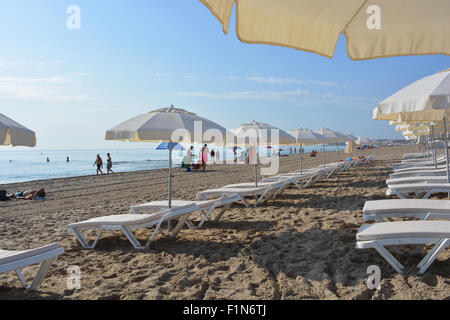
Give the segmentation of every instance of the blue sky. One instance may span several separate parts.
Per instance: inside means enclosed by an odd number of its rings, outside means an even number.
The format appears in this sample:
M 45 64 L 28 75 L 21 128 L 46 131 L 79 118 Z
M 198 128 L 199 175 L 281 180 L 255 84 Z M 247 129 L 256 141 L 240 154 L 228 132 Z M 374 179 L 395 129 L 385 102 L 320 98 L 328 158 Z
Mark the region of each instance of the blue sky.
M 355 62 L 347 57 L 344 36 L 340 39 L 333 59 L 291 49 L 272 46 L 243 44 L 237 39 L 234 32 L 234 19 L 228 35 L 224 35 L 220 24 L 198 0 L 131 1 L 81 0 L 63 1 L 10 0 L 0 2 L 0 111 L 37 132 L 38 148 L 99 148 L 125 146 L 125 144 L 103 140 L 105 131 L 119 123 L 136 115 L 164 106 L 174 105 L 189 110 L 229 128 L 233 128 L 252 120 L 266 122 L 287 130 L 302 127 L 317 129 L 324 127 L 353 134 L 381 138 L 400 138 L 386 122 L 371 120 L 371 110 L 382 100 L 415 80 L 450 67 L 450 56 L 418 56 L 391 58 Z M 70 30 L 65 26 L 69 16 L 66 12 L 69 5 L 78 5 L 81 10 L 81 30 Z

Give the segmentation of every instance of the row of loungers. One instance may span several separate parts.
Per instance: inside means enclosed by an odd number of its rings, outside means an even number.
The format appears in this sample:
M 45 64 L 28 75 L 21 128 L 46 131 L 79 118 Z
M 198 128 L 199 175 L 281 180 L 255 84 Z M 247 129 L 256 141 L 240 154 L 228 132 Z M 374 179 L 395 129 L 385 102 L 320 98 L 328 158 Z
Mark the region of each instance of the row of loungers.
M 432 195 L 436 193 L 446 193 L 450 195 L 450 185 L 447 180 L 447 173 L 445 155 L 436 156 L 436 163 L 427 158 L 420 159 L 404 160 L 400 163 L 393 165 L 394 172 L 390 175 L 390 179 L 386 181 L 387 185 L 386 196 L 397 196 L 402 199 L 407 199 L 411 194 L 413 198 L 418 198 L 427 199 Z
M 99 217 L 68 225 L 68 231 L 74 235 L 83 248 L 91 249 L 95 248 L 102 232 L 106 230 L 122 231 L 134 248 L 141 250 L 148 249 L 151 243 L 158 232 L 164 232 L 162 228 L 163 223 L 169 223 L 174 220 L 178 220 L 177 224 L 171 232 L 173 238 L 185 225 L 190 229 L 198 229 L 207 221 L 218 222 L 232 204 L 242 202 L 246 207 L 250 206 L 246 198 L 257 196 L 255 206 L 275 197 L 281 193 L 290 186 L 294 186 L 300 189 L 308 187 L 318 181 L 354 167 L 373 161 L 374 156 L 349 161 L 332 163 L 314 168 L 265 178 L 255 186 L 255 183 L 244 183 L 229 185 L 221 188 L 202 191 L 197 194 L 198 201 L 173 200 L 169 210 L 167 201 L 155 201 L 131 207 L 129 213 Z M 57 244 L 53 244 L 30 250 L 20 251 L 0 250 L 0 273 L 15 271 L 25 288 L 29 290 L 36 290 L 42 282 L 55 258 L 64 253 L 64 249 Z M 20 271 L 24 267 L 40 262 L 40 267 L 31 285 L 27 284 Z M 132 229 L 146 228 L 155 227 L 153 232 L 145 244 L 140 243 L 133 233 Z M 97 230 L 97 235 L 91 244 L 81 233 L 86 230 Z M 192 213 L 200 212 L 202 216 L 200 222 L 195 223 L 191 218 Z M 207 199 L 214 196 L 216 199 Z M 214 216 L 214 211 L 218 211 Z
M 365 225 L 361 227 L 357 234 L 357 248 L 375 248 L 398 273 L 402 273 L 404 268 L 385 247 L 395 245 L 420 245 L 427 244 L 434 245 L 433 249 L 418 263 L 419 274 L 423 274 L 440 254 L 450 243 L 450 200 L 426 200 L 432 194 L 438 192 L 450 193 L 450 184 L 447 183 L 446 170 L 439 167 L 435 170 L 435 163 L 426 158 L 408 157 L 400 163 L 393 165 L 394 172 L 386 182 L 388 187 L 386 194 L 390 196 L 394 195 L 398 196 L 400 200 L 383 200 L 366 202 L 363 211 L 363 220 L 377 220 L 379 223 Z M 391 218 L 416 218 L 420 221 L 408 221 L 382 222 Z M 412 193 L 415 198 L 422 197 L 422 199 L 406 199 L 407 195 Z M 437 158 L 438 163 L 443 161 L 443 155 Z M 431 172 L 437 175 L 429 174 Z

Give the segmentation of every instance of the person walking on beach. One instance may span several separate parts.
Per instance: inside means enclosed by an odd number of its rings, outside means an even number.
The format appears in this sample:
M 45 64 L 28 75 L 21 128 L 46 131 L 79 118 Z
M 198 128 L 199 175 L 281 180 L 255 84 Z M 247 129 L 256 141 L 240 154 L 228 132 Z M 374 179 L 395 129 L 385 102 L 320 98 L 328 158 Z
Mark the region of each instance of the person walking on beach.
M 215 152 L 212 148 L 210 155 L 211 155 L 211 163 L 215 163 Z
M 100 154 L 97 154 L 97 157 L 95 161 L 93 167 L 97 166 L 96 174 L 98 175 L 99 173 L 104 174 L 102 170 L 101 169 L 103 166 L 102 157 L 101 159 Z
M 187 151 L 187 155 L 186 155 L 189 161 L 190 164 L 192 161 L 192 152 L 194 148 L 192 145 Z
M 207 146 L 207 144 L 206 144 L 202 147 L 201 154 L 201 160 L 203 171 L 207 170 L 206 169 L 206 166 L 208 159 L 209 150 Z
M 111 171 L 111 173 L 114 173 L 112 169 L 112 160 L 110 154 L 111 153 L 107 153 L 107 171 L 108 175 Z
M 216 163 L 219 164 L 220 164 L 220 154 L 219 150 L 216 150 L 216 154 L 215 152 L 216 156 Z

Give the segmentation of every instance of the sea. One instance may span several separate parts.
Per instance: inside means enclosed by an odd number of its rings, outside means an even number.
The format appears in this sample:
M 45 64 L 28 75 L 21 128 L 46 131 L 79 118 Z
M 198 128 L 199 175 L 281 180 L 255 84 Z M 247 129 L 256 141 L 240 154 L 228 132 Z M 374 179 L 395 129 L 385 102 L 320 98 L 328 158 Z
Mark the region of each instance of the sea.
M 96 174 L 96 169 L 93 165 L 97 154 L 100 154 L 104 163 L 103 171 L 106 172 L 106 154 L 110 152 L 113 163 L 113 172 L 128 172 L 168 168 L 169 164 L 168 157 L 168 150 L 155 150 L 156 144 L 155 147 L 134 149 L 129 148 L 117 149 L 52 150 L 28 149 L 14 150 L 16 149 L 0 150 L 0 184 L 4 184 L 49 179 L 92 175 Z M 174 150 L 172 158 L 174 167 L 181 165 L 182 160 L 186 153 L 186 150 Z M 224 149 L 220 148 L 220 157 L 223 161 L 225 153 L 227 159 L 231 160 L 235 158 L 231 148 Z M 308 153 L 314 150 L 321 151 L 322 146 L 309 146 L 304 148 L 304 152 Z M 259 155 L 271 155 L 274 149 L 260 148 Z M 289 155 L 289 147 L 281 147 L 283 155 Z M 326 146 L 326 151 L 336 151 L 336 146 Z M 200 150 L 200 146 L 196 146 L 192 154 L 197 155 Z M 242 153 L 242 150 L 238 150 L 238 155 Z M 343 145 L 338 148 L 343 151 Z

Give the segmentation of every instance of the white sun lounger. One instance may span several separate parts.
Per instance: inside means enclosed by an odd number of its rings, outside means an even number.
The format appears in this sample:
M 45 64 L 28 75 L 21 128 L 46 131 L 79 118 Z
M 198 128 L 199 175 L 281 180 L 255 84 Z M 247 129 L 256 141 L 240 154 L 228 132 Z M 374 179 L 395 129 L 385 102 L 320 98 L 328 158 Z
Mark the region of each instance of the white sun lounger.
M 415 177 L 410 177 L 396 178 L 392 178 L 385 181 L 388 186 L 398 184 L 419 183 L 446 183 L 447 181 L 447 176 L 419 176 Z
M 407 194 L 414 193 L 416 198 L 423 194 L 422 199 L 428 199 L 432 194 L 437 193 L 450 193 L 450 183 L 409 183 L 407 184 L 401 184 L 391 185 L 387 188 L 386 195 L 389 196 L 395 195 L 402 199 L 406 199 Z
M 393 173 L 397 174 L 401 173 L 405 173 L 417 171 L 432 170 L 446 169 L 446 166 L 444 165 L 439 165 L 436 167 L 433 165 L 429 165 L 427 166 L 423 166 L 411 167 L 395 169 Z
M 431 160 L 427 161 L 421 162 L 408 162 L 404 163 L 394 164 L 392 166 L 394 170 L 405 169 L 410 169 L 416 167 L 434 167 L 435 165 L 435 163 Z M 445 159 L 439 159 L 438 158 L 437 163 L 438 166 L 443 165 L 447 162 L 446 161 Z
M 231 204 L 242 201 L 242 198 L 238 195 L 229 195 L 216 199 L 201 201 L 173 200 L 171 201 L 172 208 L 176 208 L 181 207 L 192 204 L 196 205 L 199 209 L 204 215 L 202 219 L 196 227 L 189 218 L 186 221 L 187 226 L 192 229 L 199 228 L 208 220 L 218 222 L 226 211 L 230 208 Z M 162 201 L 154 201 L 140 205 L 132 206 L 129 213 L 132 214 L 145 214 L 157 212 L 168 209 L 168 200 Z M 213 220 L 211 217 L 213 210 L 220 208 L 222 209 L 220 211 Z
M 432 200 L 410 199 L 396 199 L 392 200 L 385 200 L 367 201 L 364 206 L 363 211 L 363 220 L 376 220 L 381 222 L 388 218 L 418 217 L 422 220 L 435 219 L 450 219 L 450 200 Z
M 260 187 L 270 186 L 276 184 L 282 183 L 286 189 L 289 185 L 293 185 L 301 189 L 301 186 L 298 185 L 296 176 L 280 176 L 280 178 L 274 181 L 262 181 L 257 183 L 257 186 Z M 255 182 L 249 182 L 245 183 L 240 183 L 227 185 L 222 188 L 252 188 L 256 187 Z
M 201 192 L 197 193 L 196 197 L 206 201 L 210 197 L 220 197 L 228 195 L 239 195 L 246 207 L 250 207 L 248 203 L 245 199 L 245 197 L 254 196 L 259 196 L 254 206 L 265 201 L 270 198 L 274 198 L 284 187 L 284 183 L 280 182 L 276 183 L 273 183 L 267 186 L 253 187 L 246 188 L 244 187 L 232 188 L 228 188 L 222 187 L 222 188 L 206 190 Z
M 314 178 L 319 176 L 319 173 L 307 173 L 303 174 L 297 173 L 289 173 L 287 174 L 283 174 L 272 176 L 267 177 L 262 179 L 261 182 L 264 183 L 269 183 L 282 181 L 287 179 L 291 181 L 297 188 L 301 189 L 303 181 L 305 181 L 305 187 L 311 184 Z
M 0 273 L 3 273 L 11 271 L 15 271 L 19 279 L 25 288 L 25 289 L 33 291 L 39 287 L 44 279 L 55 257 L 64 253 L 64 249 L 56 243 L 35 249 L 20 251 L 0 250 Z M 23 268 L 40 262 L 40 266 L 37 273 L 32 282 L 31 285 L 28 285 L 20 270 Z
M 402 165 L 403 163 L 406 164 L 410 163 L 412 164 L 416 163 L 425 162 L 433 161 L 433 158 L 431 157 L 427 158 L 423 158 L 411 159 L 405 159 L 401 161 Z M 445 156 L 443 155 L 437 155 L 436 157 L 436 161 L 438 161 L 445 160 Z
M 433 154 L 430 153 L 426 154 L 422 153 L 408 153 L 403 156 L 403 160 L 412 159 L 421 159 L 429 157 Z
M 372 248 L 376 249 L 391 266 L 400 274 L 403 272 L 404 267 L 384 246 L 399 245 L 434 244 L 433 248 L 422 260 L 418 265 L 419 270 L 419 274 L 423 274 L 438 256 L 450 243 L 450 221 L 402 221 L 400 222 L 384 222 L 380 223 L 363 225 L 357 233 L 356 238 L 357 240 L 356 247 L 360 249 Z
M 402 178 L 407 177 L 428 176 L 447 176 L 447 172 L 445 168 L 441 169 L 431 169 L 419 170 L 415 170 L 400 172 L 395 172 L 391 174 L 390 173 L 390 178 Z
M 162 231 L 161 226 L 163 223 L 171 220 L 180 219 L 171 236 L 175 237 L 178 232 L 186 222 L 192 212 L 199 210 L 201 209 L 192 203 L 185 206 L 169 209 L 151 214 L 124 214 L 105 216 L 91 219 L 81 222 L 70 224 L 67 231 L 73 233 L 83 247 L 89 249 L 94 249 L 98 241 L 103 230 L 121 230 L 129 240 L 133 247 L 140 250 L 149 248 L 150 244 L 158 231 Z M 131 230 L 133 229 L 153 227 L 155 225 L 155 229 L 145 245 L 141 245 L 134 235 Z M 96 238 L 91 245 L 80 232 L 84 230 L 99 230 Z

